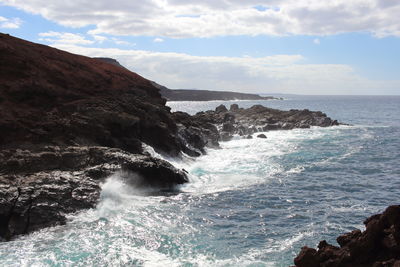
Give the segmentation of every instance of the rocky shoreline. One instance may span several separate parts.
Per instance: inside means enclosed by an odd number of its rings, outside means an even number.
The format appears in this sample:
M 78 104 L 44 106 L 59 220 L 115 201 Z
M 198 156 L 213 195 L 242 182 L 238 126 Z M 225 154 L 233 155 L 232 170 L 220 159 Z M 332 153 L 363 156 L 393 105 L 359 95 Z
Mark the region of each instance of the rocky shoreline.
M 377 214 L 370 217 L 364 221 L 366 227 L 366 231 L 355 230 L 349 233 L 339 236 L 337 240 L 339 247 L 328 244 L 325 240 L 321 241 L 318 246 L 318 250 L 306 246 L 302 248 L 300 253 L 294 260 L 295 266 L 300 267 L 317 267 L 322 266 L 331 267 L 365 267 L 369 266 L 378 267 L 400 267 L 400 205 L 395 206 L 390 206 L 381 214 Z
M 187 176 L 184 170 L 179 170 L 166 161 L 152 157 L 143 151 L 133 153 L 117 148 L 98 146 L 55 146 L 50 144 L 43 146 L 37 145 L 30 147 L 3 148 L 0 152 L 0 234 L 1 240 L 9 240 L 15 236 L 28 233 L 39 229 L 66 223 L 66 214 L 89 208 L 95 207 L 99 199 L 101 189 L 100 185 L 109 177 L 118 172 L 126 183 L 136 187 L 154 187 L 160 190 L 173 190 L 178 185 L 188 182 Z M 308 128 L 315 125 L 323 127 L 339 124 L 319 112 L 293 110 L 288 112 L 275 110 L 260 106 L 254 106 L 248 109 L 236 108 L 234 103 L 228 112 L 225 106 L 218 106 L 215 111 L 201 112 L 193 116 L 182 112 L 176 112 L 171 115 L 177 126 L 176 136 L 177 142 L 181 144 L 182 152 L 195 157 L 206 153 L 205 147 L 218 148 L 220 141 L 229 141 L 235 134 L 247 139 L 254 133 L 275 130 L 286 130 L 296 128 Z M 257 137 L 266 138 L 264 134 Z M 271 117 L 277 116 L 273 121 Z M 298 121 L 300 114 L 302 119 Z
M 0 176 L 0 237 L 6 241 L 14 236 L 31 232 L 49 226 L 66 223 L 66 214 L 93 207 L 97 204 L 100 194 L 100 185 L 108 177 L 115 173 L 119 173 L 125 183 L 137 187 L 154 187 L 170 190 L 176 185 L 188 182 L 186 174 L 181 170 L 175 168 L 167 162 L 147 155 L 133 154 L 116 148 L 96 147 L 68 147 L 62 148 L 55 146 L 48 146 L 38 151 L 23 150 L 21 149 L 0 151 L 0 168 L 2 172 Z
M 191 156 L 199 156 L 205 153 L 205 147 L 219 148 L 219 142 L 229 140 L 235 135 L 250 138 L 255 132 L 320 126 L 324 127 L 338 125 L 337 121 L 331 119 L 321 112 L 302 110 L 281 111 L 260 106 L 243 109 L 234 104 L 228 109 L 221 105 L 213 111 L 201 112 L 193 116 L 182 112 L 171 113 L 159 91 L 150 81 L 116 64 L 76 55 L 2 34 L 0 34 L 1 69 L 0 76 L 0 187 L 0 239 L 5 240 L 46 227 L 65 223 L 66 214 L 95 207 L 98 202 L 102 183 L 114 173 L 119 173 L 126 183 L 141 187 L 153 187 L 163 190 L 174 190 L 176 186 L 188 182 L 188 178 L 184 170 L 179 170 L 166 161 L 152 157 L 143 149 L 143 145 L 149 145 L 162 155 L 177 157 L 185 153 Z

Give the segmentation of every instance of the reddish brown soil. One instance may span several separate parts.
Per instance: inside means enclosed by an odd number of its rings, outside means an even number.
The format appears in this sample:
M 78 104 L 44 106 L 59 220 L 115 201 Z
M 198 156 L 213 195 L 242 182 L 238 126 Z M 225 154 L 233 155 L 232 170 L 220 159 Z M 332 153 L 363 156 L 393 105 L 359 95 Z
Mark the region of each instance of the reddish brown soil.
M 145 142 L 164 152 L 175 154 L 180 149 L 175 137 L 176 125 L 170 118 L 170 113 L 158 91 L 148 80 L 126 69 L 99 60 L 73 54 L 50 47 L 29 42 L 4 34 L 0 35 L 0 148 L 27 147 L 39 145 L 100 145 L 121 148 L 135 153 L 140 150 L 140 140 Z

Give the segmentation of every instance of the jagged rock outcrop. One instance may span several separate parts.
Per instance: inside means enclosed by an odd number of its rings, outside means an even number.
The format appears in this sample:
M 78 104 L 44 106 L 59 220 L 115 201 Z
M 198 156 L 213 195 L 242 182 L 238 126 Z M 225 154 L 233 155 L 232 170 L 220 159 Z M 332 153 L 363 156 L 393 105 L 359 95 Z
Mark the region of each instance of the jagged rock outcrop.
M 373 215 L 364 222 L 367 229 L 363 232 L 356 230 L 338 237 L 337 240 L 339 247 L 328 244 L 326 241 L 321 241 L 318 246 L 318 250 L 304 246 L 301 251 L 294 261 L 295 265 L 299 267 L 365 267 L 369 266 L 374 267 L 400 267 L 400 205 L 388 207 L 382 214 Z
M 238 104 L 232 104 L 229 110 L 223 105 L 219 105 L 216 109 L 198 113 L 192 116 L 183 112 L 175 112 L 171 115 L 178 126 L 178 137 L 181 143 L 185 144 L 181 150 L 191 156 L 198 156 L 205 153 L 204 147 L 219 148 L 219 141 L 228 141 L 237 135 L 250 139 L 254 133 L 276 130 L 287 130 L 297 128 L 309 128 L 313 126 L 325 127 L 339 125 L 337 121 L 327 117 L 325 113 L 306 110 L 296 110 L 284 111 L 265 107 L 260 105 L 256 105 L 247 109 L 239 108 Z M 267 138 L 262 133 L 259 138 Z
M 174 112 L 173 117 L 178 126 L 178 137 L 180 138 L 181 142 L 185 144 L 183 151 L 189 155 L 194 156 L 198 156 L 205 153 L 205 147 L 219 148 L 219 133 L 217 127 L 211 122 L 206 119 L 200 118 L 202 117 L 195 118 L 184 112 Z
M 123 172 L 122 177 L 135 186 L 153 186 L 159 188 L 171 188 L 179 184 L 187 182 L 186 174 L 176 169 L 167 162 L 144 155 L 142 144 L 146 143 L 161 153 L 177 157 L 184 147 L 183 141 L 177 137 L 178 128 L 170 112 L 159 92 L 148 80 L 113 63 L 72 54 L 56 49 L 22 40 L 0 33 L 0 238 L 5 239 L 56 224 L 65 223 L 65 214 L 96 206 L 98 200 L 101 182 L 107 177 L 116 172 Z
M 309 128 L 312 126 L 316 126 L 325 127 L 339 125 L 337 121 L 330 118 L 325 114 L 319 111 L 297 110 L 284 111 L 270 108 L 259 105 L 255 105 L 247 109 L 241 108 L 236 104 L 232 104 L 229 110 L 223 105 L 216 107 L 215 111 L 210 110 L 204 112 L 200 112 L 190 118 L 191 121 L 195 121 L 199 128 L 203 128 L 207 125 L 216 125 L 220 136 L 218 140 L 225 141 L 232 139 L 233 135 L 239 135 L 245 137 L 257 132 L 277 130 L 287 130 L 297 128 Z
M 120 179 L 124 179 L 127 184 L 137 187 L 155 187 L 169 190 L 188 181 L 185 173 L 175 168 L 168 162 L 145 155 L 132 154 L 119 149 L 102 147 L 69 147 L 63 148 L 55 146 L 49 146 L 37 151 L 16 149 L 12 150 L 4 150 L 0 152 L 0 238 L 7 240 L 16 235 L 24 234 L 45 227 L 65 223 L 65 214 L 93 207 L 97 204 L 100 193 L 100 185 L 106 178 L 115 173 L 121 172 Z
M 215 111 L 202 112 L 192 116 L 182 112 L 171 113 L 159 91 L 150 81 L 122 67 L 113 60 L 95 59 L 68 53 L 60 50 L 29 42 L 0 33 L 0 238 L 7 239 L 52 225 L 65 223 L 65 214 L 96 206 L 99 196 L 100 184 L 109 176 L 119 171 L 127 183 L 140 187 L 147 186 L 170 189 L 188 181 L 185 172 L 176 169 L 167 162 L 144 155 L 143 144 L 149 145 L 162 154 L 177 156 L 184 152 L 192 156 L 198 156 L 205 152 L 205 147 L 219 147 L 219 140 L 230 140 L 234 134 L 249 135 L 259 130 L 286 129 L 300 127 L 336 125 L 324 113 L 306 111 L 280 111 L 257 106 L 244 110 L 234 105 L 229 110 L 223 105 Z

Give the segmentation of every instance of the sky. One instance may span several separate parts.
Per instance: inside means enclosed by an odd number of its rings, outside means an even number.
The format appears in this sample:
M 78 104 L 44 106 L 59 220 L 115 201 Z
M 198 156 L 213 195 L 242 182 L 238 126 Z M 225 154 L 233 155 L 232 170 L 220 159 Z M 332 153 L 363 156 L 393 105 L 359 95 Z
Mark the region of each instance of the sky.
M 54 0 L 0 0 L 0 31 L 23 39 L 47 45 L 81 55 L 114 58 L 129 69 L 149 79 L 173 89 L 198 89 L 260 93 L 304 94 L 319 95 L 400 95 L 400 0 L 205 0 L 201 1 L 187 0 Z

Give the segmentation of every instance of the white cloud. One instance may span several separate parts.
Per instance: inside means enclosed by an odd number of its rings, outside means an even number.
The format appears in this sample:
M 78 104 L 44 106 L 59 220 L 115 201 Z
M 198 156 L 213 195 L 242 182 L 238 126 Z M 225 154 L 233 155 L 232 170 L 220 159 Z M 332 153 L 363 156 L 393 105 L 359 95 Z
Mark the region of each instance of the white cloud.
M 63 44 L 84 45 L 89 45 L 94 43 L 94 41 L 86 39 L 85 37 L 79 34 L 68 33 L 64 32 L 60 32 L 48 31 L 50 32 L 39 33 L 40 38 L 39 39 L 40 41 L 44 41 L 56 45 Z
M 47 0 L 32 0 L 28 1 L 6 0 L 0 0 L 1 3 L 19 8 L 29 12 L 42 15 L 46 18 L 66 26 L 79 27 L 93 25 L 97 27 L 90 33 L 95 34 L 106 33 L 116 35 L 142 35 L 178 38 L 187 37 L 205 37 L 235 35 L 328 35 L 349 32 L 368 32 L 377 37 L 394 36 L 400 36 L 400 21 L 397 16 L 400 12 L 400 1 L 390 0 L 334 0 L 330 1 L 308 0 L 207 0 L 200 1 L 188 0 L 144 0 L 140 1 L 122 0 L 114 0 L 112 5 L 106 0 L 91 1 L 87 0 L 53 1 L 50 5 Z
M 11 18 L 11 19 L 0 16 L 0 28 L 9 29 L 18 29 L 21 25 L 24 22 L 19 18 Z
M 104 36 L 98 35 L 92 35 L 92 37 L 95 41 L 99 43 L 103 43 L 104 41 L 108 40 L 108 38 Z
M 128 41 L 124 41 L 114 37 L 111 38 L 111 39 L 115 44 L 120 45 L 125 45 L 123 46 L 130 45 L 135 45 L 135 44 L 127 42 Z
M 161 38 L 155 38 L 153 41 L 153 42 L 158 43 L 164 42 L 165 41 Z
M 313 42 L 314 44 L 319 45 L 320 43 L 320 39 L 316 38 L 313 40 Z
M 367 79 L 356 74 L 351 66 L 340 64 L 304 64 L 304 58 L 300 55 L 279 55 L 259 58 L 247 57 L 209 57 L 195 56 L 178 53 L 167 53 L 138 50 L 131 50 L 91 48 L 68 45 L 57 45 L 58 48 L 93 57 L 109 57 L 114 58 L 129 69 L 170 88 L 193 88 L 219 90 L 229 90 L 243 92 L 254 92 L 258 93 L 271 92 L 307 94 L 368 94 L 376 92 L 383 94 L 395 94 L 400 86 L 400 81 L 376 81 Z

